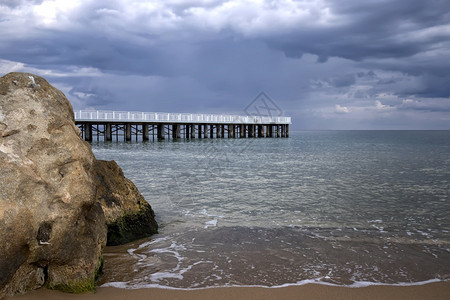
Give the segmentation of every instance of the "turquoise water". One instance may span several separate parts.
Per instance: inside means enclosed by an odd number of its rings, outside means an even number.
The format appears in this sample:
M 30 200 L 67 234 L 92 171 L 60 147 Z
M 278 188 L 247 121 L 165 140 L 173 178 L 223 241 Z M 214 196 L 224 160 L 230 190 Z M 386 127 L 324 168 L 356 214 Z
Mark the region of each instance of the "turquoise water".
M 363 282 L 397 284 L 422 282 L 429 280 L 447 280 L 450 276 L 450 131 L 321 131 L 317 132 L 292 132 L 290 139 L 213 139 L 136 143 L 93 143 L 92 147 L 97 158 L 117 161 L 155 210 L 160 227 L 160 234 L 125 246 L 108 249 L 105 274 L 101 284 L 132 288 L 154 286 L 182 288 L 234 285 L 252 285 L 275 286 L 313 281 L 353 286 Z

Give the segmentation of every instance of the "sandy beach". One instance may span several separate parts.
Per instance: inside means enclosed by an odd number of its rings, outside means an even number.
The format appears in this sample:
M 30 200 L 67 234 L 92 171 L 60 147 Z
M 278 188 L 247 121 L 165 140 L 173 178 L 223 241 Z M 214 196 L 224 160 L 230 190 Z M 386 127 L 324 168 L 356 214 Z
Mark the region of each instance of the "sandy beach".
M 389 299 L 393 300 L 408 299 L 408 300 L 437 299 L 447 300 L 450 299 L 450 281 L 413 286 L 372 286 L 356 288 L 342 287 L 313 284 L 308 284 L 300 286 L 293 286 L 278 288 L 246 287 L 209 288 L 194 290 L 174 290 L 153 288 L 149 289 L 141 289 L 129 290 L 106 287 L 97 289 L 95 293 L 79 295 L 67 294 L 55 291 L 44 289 L 33 291 L 25 295 L 17 296 L 9 299 L 23 300 L 30 299 L 44 299 L 48 300 L 59 299 L 95 299 L 99 300 L 103 299 L 107 300 L 124 299 L 156 299 L 160 300 L 169 299 L 181 299 L 185 300 L 194 299 L 212 299 L 216 300 L 227 299 L 330 299 L 337 300 L 341 299 L 345 300 L 354 299 Z

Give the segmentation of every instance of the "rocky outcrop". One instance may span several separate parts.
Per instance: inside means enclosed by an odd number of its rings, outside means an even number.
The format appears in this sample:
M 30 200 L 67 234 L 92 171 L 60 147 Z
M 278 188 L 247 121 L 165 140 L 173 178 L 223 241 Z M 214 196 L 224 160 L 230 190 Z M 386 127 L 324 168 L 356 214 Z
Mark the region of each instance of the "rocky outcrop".
M 116 245 L 123 244 L 136 239 L 148 236 L 157 232 L 158 226 L 154 218 L 154 213 L 151 207 L 145 200 L 133 183 L 125 177 L 121 169 L 115 161 L 103 161 L 97 160 L 94 164 L 95 176 L 97 191 L 96 198 L 101 203 L 105 216 L 108 229 L 107 241 L 107 245 Z
M 107 229 L 106 222 L 122 224 L 119 231 L 127 238 L 134 229 L 132 224 L 136 216 L 147 215 L 137 221 L 152 225 L 153 212 L 132 183 L 125 179 L 116 163 L 96 161 L 89 145 L 81 139 L 79 129 L 75 126 L 72 107 L 62 92 L 54 88 L 43 78 L 27 73 L 10 73 L 0 78 L 0 299 L 6 295 L 19 293 L 45 285 L 50 288 L 71 292 L 81 292 L 94 289 L 95 277 L 102 265 L 102 251 L 107 239 Z M 127 216 L 133 216 L 130 223 Z M 148 233 L 156 232 L 154 227 Z M 119 242 L 128 239 L 118 238 Z
M 89 146 L 79 138 L 79 131 L 74 122 L 72 108 L 63 93 L 49 85 L 44 79 L 30 74 L 10 73 L 0 79 L 0 253 L 0 295 L 12 294 L 41 286 L 45 283 L 50 287 L 71 291 L 93 288 L 95 274 L 100 265 L 102 250 L 106 242 L 106 231 L 104 215 L 101 207 L 95 199 L 96 188 L 92 178 L 93 166 L 95 159 Z

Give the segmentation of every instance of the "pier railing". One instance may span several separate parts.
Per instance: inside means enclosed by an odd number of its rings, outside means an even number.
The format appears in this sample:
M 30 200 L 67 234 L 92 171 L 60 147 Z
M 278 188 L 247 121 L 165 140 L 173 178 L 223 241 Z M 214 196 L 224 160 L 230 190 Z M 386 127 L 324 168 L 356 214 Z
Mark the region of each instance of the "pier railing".
M 97 111 L 79 110 L 74 112 L 76 121 L 95 121 L 118 122 L 146 122 L 169 123 L 179 122 L 182 123 L 205 123 L 218 124 L 222 123 L 227 124 L 291 124 L 291 117 L 277 116 L 279 117 L 265 116 L 250 116 L 230 115 L 208 114 L 171 113 L 138 112 L 110 111 Z

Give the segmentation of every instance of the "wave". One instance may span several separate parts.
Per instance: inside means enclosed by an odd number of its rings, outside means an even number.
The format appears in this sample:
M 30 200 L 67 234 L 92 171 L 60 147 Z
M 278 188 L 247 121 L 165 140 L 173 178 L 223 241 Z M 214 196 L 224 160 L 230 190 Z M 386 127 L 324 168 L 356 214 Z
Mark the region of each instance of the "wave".
M 309 284 L 317 284 L 322 285 L 339 287 L 356 288 L 361 288 L 371 286 L 419 286 L 433 283 L 442 282 L 450 282 L 450 279 L 439 279 L 435 278 L 423 281 L 415 282 L 407 282 L 389 283 L 373 282 L 363 281 L 355 282 L 351 284 L 347 285 L 341 285 L 328 282 L 324 281 L 320 278 L 315 279 L 308 279 L 304 280 L 294 283 L 289 283 L 278 285 L 273 286 L 259 285 L 242 285 L 228 284 L 213 286 L 193 288 L 182 288 L 169 286 L 158 284 L 143 284 L 131 285 L 126 282 L 111 282 L 101 285 L 101 287 L 111 287 L 125 289 L 135 289 L 156 288 L 174 290 L 182 290 L 186 291 L 191 290 L 199 290 L 215 288 L 234 287 L 247 287 L 270 288 L 281 288 L 293 286 L 301 286 Z

